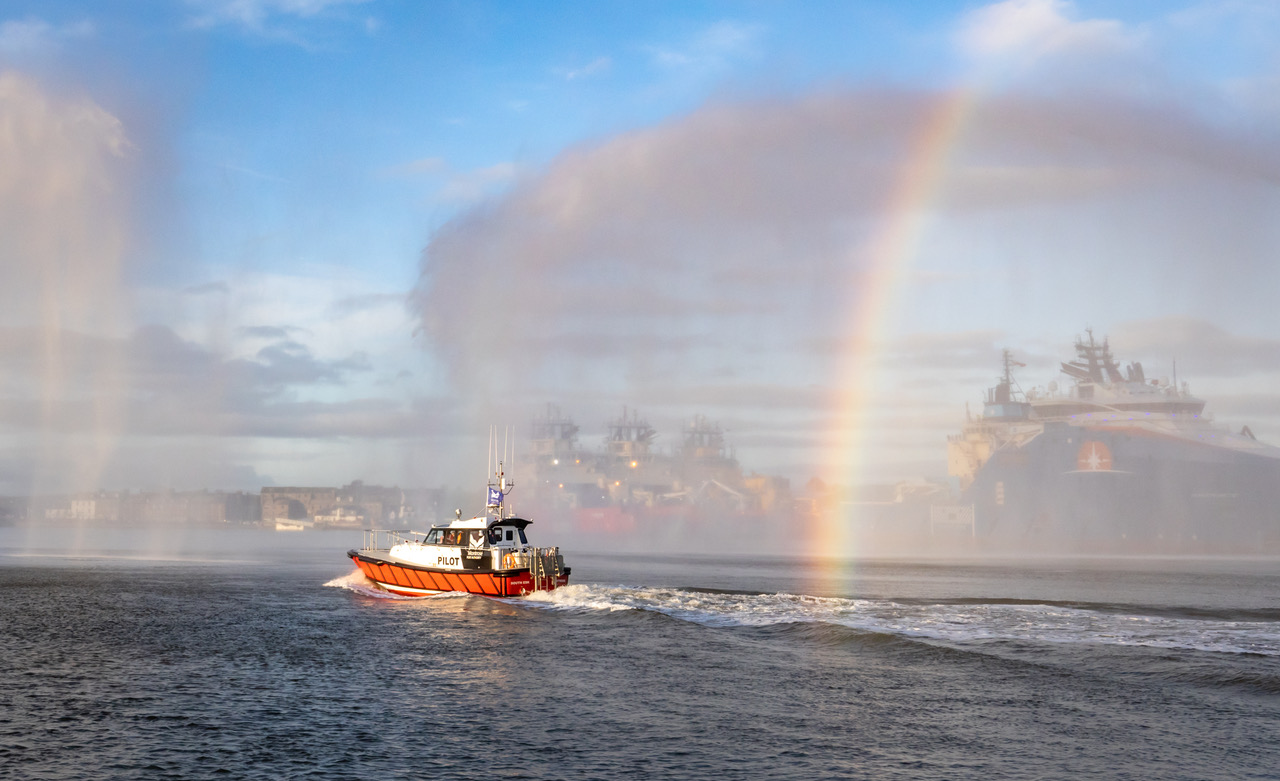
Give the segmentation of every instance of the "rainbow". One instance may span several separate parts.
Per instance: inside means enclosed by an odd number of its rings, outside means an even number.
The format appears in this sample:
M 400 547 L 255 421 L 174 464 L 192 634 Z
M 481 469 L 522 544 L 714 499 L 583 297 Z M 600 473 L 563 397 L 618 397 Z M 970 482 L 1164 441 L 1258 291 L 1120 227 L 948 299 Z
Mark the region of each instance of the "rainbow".
M 844 333 L 848 334 L 830 407 L 837 410 L 832 448 L 826 463 L 833 465 L 832 483 L 853 486 L 860 482 L 867 456 L 866 415 L 878 377 L 877 351 L 883 343 L 903 280 L 911 268 L 926 221 L 926 216 L 950 167 L 950 159 L 976 103 L 976 90 L 959 88 L 946 93 L 928 110 L 909 148 L 884 208 L 882 221 L 857 254 L 866 260 L 865 271 L 857 274 L 853 315 Z M 809 551 L 827 563 L 828 576 L 840 578 L 849 558 L 858 554 L 853 518 L 846 509 L 833 505 L 818 513 L 818 522 L 811 527 Z

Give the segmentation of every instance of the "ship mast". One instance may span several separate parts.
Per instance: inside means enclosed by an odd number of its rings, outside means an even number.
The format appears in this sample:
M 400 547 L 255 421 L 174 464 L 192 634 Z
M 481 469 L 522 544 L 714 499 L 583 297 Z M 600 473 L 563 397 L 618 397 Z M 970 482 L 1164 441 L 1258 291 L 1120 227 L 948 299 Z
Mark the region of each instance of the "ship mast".
M 1003 368 L 1003 375 L 1002 382 L 1012 388 L 1016 383 L 1012 376 L 1012 366 L 1025 367 L 1026 364 L 1013 359 L 1011 350 L 1006 348 L 1002 350 Z
M 1012 401 L 1014 394 L 1013 388 L 1017 387 L 1017 393 L 1022 394 L 1021 388 L 1017 384 L 1012 374 L 1012 366 L 1025 367 L 1026 364 L 1014 359 L 1011 350 L 1005 347 L 1002 351 L 1003 372 L 996 390 L 995 401 L 1002 403 Z

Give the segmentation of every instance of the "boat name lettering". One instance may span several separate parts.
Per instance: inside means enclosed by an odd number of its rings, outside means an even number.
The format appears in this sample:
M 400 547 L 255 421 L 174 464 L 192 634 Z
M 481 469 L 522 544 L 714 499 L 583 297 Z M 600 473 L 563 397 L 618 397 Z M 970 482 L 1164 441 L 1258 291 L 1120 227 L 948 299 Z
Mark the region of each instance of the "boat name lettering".
M 459 557 L 455 556 L 451 557 L 445 556 L 438 556 L 437 564 L 444 566 L 457 566 L 460 562 Z

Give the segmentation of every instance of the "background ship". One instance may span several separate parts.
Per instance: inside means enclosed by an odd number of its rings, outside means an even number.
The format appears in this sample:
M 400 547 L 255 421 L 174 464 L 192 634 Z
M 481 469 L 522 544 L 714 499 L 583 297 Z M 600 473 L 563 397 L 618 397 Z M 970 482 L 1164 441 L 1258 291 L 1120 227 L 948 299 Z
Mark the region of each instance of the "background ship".
M 786 478 L 744 474 L 718 425 L 698 414 L 682 429 L 680 445 L 672 451 L 661 451 L 655 446 L 659 432 L 636 412 L 624 408 L 620 416 L 608 422 L 602 448 L 589 449 L 579 444 L 579 427 L 556 407 L 549 404 L 545 414 L 534 419 L 523 471 L 532 476 L 532 490 L 526 498 L 545 517 L 570 520 L 575 532 L 615 534 L 633 532 L 653 533 L 663 527 L 673 530 L 688 521 L 704 527 L 718 523 L 741 523 L 744 519 L 782 512 L 790 508 L 790 487 Z
M 1060 365 L 1072 384 L 1063 392 L 1052 382 L 1046 390 L 1020 391 L 1012 372 L 1017 363 L 1005 350 L 1003 375 L 987 395 L 981 418 L 969 418 L 961 434 L 948 438 L 949 473 L 960 481 L 961 502 L 973 505 L 973 535 L 983 547 L 1069 552 L 1249 553 L 1280 551 L 1280 448 L 1257 441 L 1247 426 L 1237 434 L 1215 424 L 1204 412 L 1205 403 L 1175 381 L 1147 379 L 1139 362 L 1120 370 L 1105 339 L 1099 344 L 1090 330 L 1076 342 L 1077 359 Z

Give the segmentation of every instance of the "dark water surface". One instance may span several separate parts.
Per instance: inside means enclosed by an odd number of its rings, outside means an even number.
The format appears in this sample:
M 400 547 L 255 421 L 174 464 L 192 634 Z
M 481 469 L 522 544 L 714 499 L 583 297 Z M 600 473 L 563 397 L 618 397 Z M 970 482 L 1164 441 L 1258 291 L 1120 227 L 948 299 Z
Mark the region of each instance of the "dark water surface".
M 1280 778 L 1280 565 L 1273 561 L 863 562 L 832 574 L 801 560 L 610 557 L 568 553 L 577 585 L 539 600 L 502 602 L 468 595 L 409 600 L 376 595 L 341 556 L 359 537 L 244 534 L 132 545 L 72 555 L 8 532 L 0 539 L 0 775 L 7 778 L 499 779 L 810 778 Z

